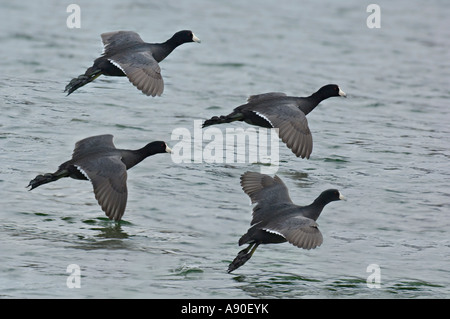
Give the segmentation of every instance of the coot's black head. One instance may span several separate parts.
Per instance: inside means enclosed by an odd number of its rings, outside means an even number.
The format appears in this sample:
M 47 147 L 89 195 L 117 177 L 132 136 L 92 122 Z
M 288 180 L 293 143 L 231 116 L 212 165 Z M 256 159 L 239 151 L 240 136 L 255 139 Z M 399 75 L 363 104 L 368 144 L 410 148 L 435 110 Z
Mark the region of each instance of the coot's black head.
M 165 153 L 171 153 L 171 150 L 164 141 L 153 141 L 155 142 L 148 143 L 145 147 L 146 153 L 150 154 Z
M 328 84 L 319 89 L 318 93 L 323 96 L 325 97 L 329 97 L 338 96 L 346 97 L 346 93 L 342 91 L 338 85 L 334 84 Z
M 318 199 L 326 203 L 333 202 L 331 201 L 345 200 L 345 197 L 336 189 L 329 189 L 321 193 Z
M 202 41 L 198 38 L 197 38 L 193 32 L 189 30 L 183 30 L 174 34 L 172 38 L 171 39 L 179 45 L 185 43 L 191 42 L 195 42 L 199 43 Z

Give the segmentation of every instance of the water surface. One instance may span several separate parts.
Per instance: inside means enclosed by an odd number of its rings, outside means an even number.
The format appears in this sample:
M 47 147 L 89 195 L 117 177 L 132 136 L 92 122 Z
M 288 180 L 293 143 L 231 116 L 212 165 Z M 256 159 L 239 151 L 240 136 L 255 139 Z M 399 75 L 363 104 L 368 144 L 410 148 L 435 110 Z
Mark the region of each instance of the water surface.
M 358 1 L 319 1 L 301 4 L 296 1 L 233 1 L 222 3 L 199 0 L 158 2 L 78 1 L 81 11 L 81 29 L 69 29 L 66 25 L 68 1 L 20 2 L 5 3 L 0 12 L 1 67 L 0 182 L 1 191 L 0 254 L 0 297 L 11 298 L 449 298 L 450 217 L 449 124 L 449 11 L 446 1 L 430 1 L 425 8 L 420 1 L 381 2 L 381 29 L 368 29 L 366 5 Z M 325 100 L 308 118 L 315 145 L 310 160 L 298 159 L 281 143 L 278 175 L 285 181 L 295 204 L 306 205 L 328 187 L 338 188 L 349 200 L 329 204 L 318 221 L 325 240 L 320 248 L 306 252 L 286 243 L 261 247 L 247 264 L 230 275 L 225 270 L 240 249 L 236 241 L 248 228 L 251 217 L 248 197 L 240 189 L 239 176 L 247 170 L 258 171 L 262 165 L 249 163 L 174 163 L 169 155 L 153 156 L 128 172 L 129 199 L 124 219 L 119 225 L 106 219 L 95 201 L 90 183 L 65 179 L 28 192 L 25 187 L 36 174 L 56 171 L 58 165 L 69 158 L 76 140 L 96 134 L 113 133 L 117 147 L 138 148 L 153 140 L 165 140 L 174 147 L 171 133 L 179 127 L 194 131 L 194 121 L 226 113 L 244 102 L 248 95 L 276 91 L 305 97 L 327 83 L 338 83 L 349 98 Z M 178 30 L 189 28 L 202 40 L 202 44 L 184 44 L 160 64 L 166 84 L 164 95 L 158 99 L 144 96 L 124 78 L 100 78 L 66 98 L 63 89 L 70 79 L 84 72 L 101 52 L 100 33 L 115 30 L 135 30 L 148 42 L 161 42 Z M 81 289 L 68 289 L 66 267 L 75 263 L 81 268 Z M 366 282 L 370 263 L 381 267 L 381 288 L 369 289 Z M 244 123 L 232 123 L 229 128 L 248 128 Z

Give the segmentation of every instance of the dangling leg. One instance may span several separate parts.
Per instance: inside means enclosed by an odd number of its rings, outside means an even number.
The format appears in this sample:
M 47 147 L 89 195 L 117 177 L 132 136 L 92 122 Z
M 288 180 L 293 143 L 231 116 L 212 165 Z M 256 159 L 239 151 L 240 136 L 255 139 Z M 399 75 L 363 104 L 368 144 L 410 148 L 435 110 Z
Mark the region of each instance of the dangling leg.
M 57 172 L 53 173 L 49 173 L 42 175 L 37 175 L 34 179 L 30 181 L 29 185 L 26 187 L 30 187 L 30 191 L 35 188 L 43 184 L 44 184 L 55 181 L 61 178 L 69 176 L 69 172 L 66 170 L 58 170 Z
M 236 121 L 242 121 L 243 117 L 242 113 L 238 113 L 234 112 L 230 114 L 225 116 L 215 116 L 203 122 L 202 128 L 212 125 L 220 124 L 225 123 L 230 123 Z
M 63 92 L 68 92 L 67 95 L 69 95 L 76 90 L 81 87 L 91 82 L 101 75 L 102 73 L 101 69 L 100 69 L 94 65 L 95 66 L 89 67 L 85 73 L 86 74 L 81 75 L 76 78 L 72 79 L 69 84 L 65 87 L 65 91 Z
M 236 257 L 229 266 L 228 270 L 228 274 L 229 273 L 240 267 L 246 263 L 252 256 L 254 252 L 259 245 L 261 243 L 257 242 L 256 242 L 251 244 L 246 248 L 240 251 Z

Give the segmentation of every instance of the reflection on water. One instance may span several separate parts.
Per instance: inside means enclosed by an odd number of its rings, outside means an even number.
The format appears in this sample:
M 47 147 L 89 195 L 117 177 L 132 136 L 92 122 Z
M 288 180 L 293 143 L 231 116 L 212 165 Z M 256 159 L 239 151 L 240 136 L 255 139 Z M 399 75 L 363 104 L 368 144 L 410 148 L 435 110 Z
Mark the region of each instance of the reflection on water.
M 101 227 L 103 228 L 96 227 L 90 228 L 93 230 L 99 231 L 101 232 L 95 236 L 99 238 L 118 239 L 122 239 L 130 237 L 127 233 L 122 230 L 121 225 L 118 223 L 110 227 Z

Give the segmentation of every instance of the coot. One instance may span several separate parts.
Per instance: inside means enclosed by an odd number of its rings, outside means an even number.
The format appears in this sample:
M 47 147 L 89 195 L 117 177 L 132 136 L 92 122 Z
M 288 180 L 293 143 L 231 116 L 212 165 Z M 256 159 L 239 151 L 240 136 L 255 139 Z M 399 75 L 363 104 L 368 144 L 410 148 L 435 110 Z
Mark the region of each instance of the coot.
M 171 152 L 170 148 L 162 141 L 157 141 L 149 143 L 141 149 L 133 150 L 117 149 L 113 143 L 113 135 L 100 135 L 86 138 L 77 142 L 71 159 L 61 164 L 56 172 L 37 176 L 30 182 L 28 186 L 31 190 L 41 185 L 66 177 L 83 180 L 89 180 L 93 185 L 95 196 L 102 209 L 109 218 L 119 221 L 124 214 L 127 201 L 127 170 L 131 168 L 149 156 L 159 153 Z

